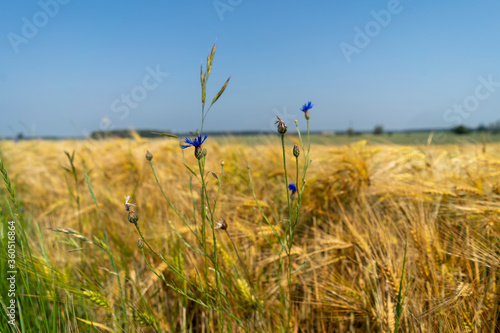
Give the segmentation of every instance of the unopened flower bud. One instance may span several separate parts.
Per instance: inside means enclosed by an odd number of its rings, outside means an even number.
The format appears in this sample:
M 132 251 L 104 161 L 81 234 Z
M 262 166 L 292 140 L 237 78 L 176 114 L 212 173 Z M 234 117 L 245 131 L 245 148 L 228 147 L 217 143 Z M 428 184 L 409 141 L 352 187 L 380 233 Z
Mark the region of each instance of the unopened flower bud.
M 148 150 L 145 156 L 148 161 L 151 161 L 153 158 L 153 156 Z
M 202 159 L 204 155 L 203 156 L 203 151 L 201 147 L 195 147 L 195 156 L 198 160 Z
M 221 161 L 221 166 L 224 166 L 225 164 L 225 162 L 223 161 Z
M 143 240 L 141 239 L 139 239 L 137 243 L 138 248 L 141 249 L 143 248 L 144 244 Z
M 128 221 L 131 223 L 136 224 L 139 218 L 137 214 L 134 211 L 130 210 L 128 214 Z
M 300 150 L 297 144 L 295 144 L 293 148 L 293 154 L 295 157 L 299 157 L 300 153 Z
M 207 154 L 207 149 L 203 149 L 203 156 L 205 157 Z

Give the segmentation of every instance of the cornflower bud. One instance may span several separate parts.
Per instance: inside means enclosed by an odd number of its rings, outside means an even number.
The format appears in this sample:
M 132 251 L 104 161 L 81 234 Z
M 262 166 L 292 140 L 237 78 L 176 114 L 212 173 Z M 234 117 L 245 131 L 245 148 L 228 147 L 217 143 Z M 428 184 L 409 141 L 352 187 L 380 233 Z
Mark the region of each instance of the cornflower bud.
M 134 211 L 130 210 L 128 214 L 128 221 L 131 223 L 136 224 L 139 218 L 137 214 Z
M 204 154 L 203 149 L 200 147 L 195 147 L 195 153 L 194 153 L 196 158 L 199 160 L 203 158 Z

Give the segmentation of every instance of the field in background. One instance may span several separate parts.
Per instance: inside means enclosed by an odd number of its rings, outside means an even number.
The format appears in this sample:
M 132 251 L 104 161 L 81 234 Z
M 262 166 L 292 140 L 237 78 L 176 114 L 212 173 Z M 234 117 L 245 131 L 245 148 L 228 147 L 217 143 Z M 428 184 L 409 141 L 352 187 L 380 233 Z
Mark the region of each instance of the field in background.
M 495 332 L 498 328 L 500 240 L 500 152 L 499 135 L 483 134 L 434 136 L 432 142 L 456 144 L 443 146 L 427 145 L 428 133 L 396 133 L 392 135 L 312 136 L 312 162 L 307 180 L 297 237 L 294 241 L 294 268 L 301 268 L 292 279 L 293 328 L 284 331 L 317 332 L 394 332 L 395 306 L 401 280 L 405 297 L 401 325 L 402 331 L 439 332 Z M 100 217 L 107 229 L 127 305 L 127 331 L 153 331 L 152 326 L 171 332 L 181 331 L 184 325 L 196 332 L 208 331 L 207 323 L 216 332 L 217 316 L 165 286 L 148 268 L 145 260 L 181 289 L 190 289 L 146 248 L 144 258 L 137 246 L 138 236 L 124 209 L 124 195 L 131 195 L 144 235 L 165 258 L 194 280 L 204 261 L 187 243 L 194 243 L 193 237 L 168 206 L 160 191 L 144 156 L 147 150 L 153 153 L 155 168 L 166 195 L 189 217 L 199 204 L 200 183 L 193 179 L 194 203 L 190 198 L 189 173 L 184 164 L 196 170 L 197 163 L 192 150 L 182 152 L 176 139 L 135 140 L 122 139 L 98 141 L 40 141 L 0 142 L 1 157 L 15 187 L 35 263 L 34 269 L 25 269 L 26 285 L 18 297 L 42 315 L 24 313 L 25 325 L 57 327 L 54 332 L 120 331 L 120 289 L 108 258 L 98 244 L 104 237 Z M 219 174 L 221 161 L 225 162 L 223 178 L 210 181 L 208 191 L 214 194 L 220 180 L 222 185 L 218 216 L 225 219 L 256 291 L 256 298 L 245 278 L 245 272 L 227 236 L 221 232 L 219 236 L 226 294 L 234 314 L 256 331 L 278 332 L 283 316 L 277 295 L 280 285 L 288 281 L 276 281 L 277 258 L 270 248 L 277 245 L 271 228 L 264 224 L 250 190 L 247 164 L 251 170 L 257 198 L 278 232 L 284 231 L 278 222 L 287 214 L 279 137 L 220 137 L 207 143 L 207 169 Z M 10 219 L 7 190 L 0 186 L 2 235 L 6 235 L 5 222 Z M 76 183 L 69 171 L 71 167 L 64 152 L 75 152 Z M 87 171 L 100 212 L 96 208 L 84 178 L 83 167 Z M 229 317 L 224 318 L 234 332 L 243 330 Z M 289 155 L 295 138 L 288 135 Z M 406 273 L 401 275 L 406 246 Z M 479 144 L 457 144 L 466 141 Z M 0 285 L 3 298 L 5 285 Z
M 316 144 L 329 145 L 343 145 L 357 142 L 362 140 L 366 140 L 376 144 L 420 145 L 426 145 L 431 134 L 430 132 L 398 132 L 394 133 L 384 133 L 379 135 L 375 135 L 371 133 L 361 133 L 353 135 L 339 134 L 315 134 L 311 135 L 311 142 Z M 472 132 L 467 134 L 459 135 L 452 132 L 434 132 L 432 135 L 432 143 L 437 145 L 458 144 L 476 144 L 500 142 L 500 133 L 486 132 Z M 217 142 L 227 144 L 239 143 L 247 145 L 264 144 L 272 143 L 279 144 L 279 138 L 274 135 L 257 135 L 253 136 L 246 135 L 242 136 L 227 136 L 215 137 Z

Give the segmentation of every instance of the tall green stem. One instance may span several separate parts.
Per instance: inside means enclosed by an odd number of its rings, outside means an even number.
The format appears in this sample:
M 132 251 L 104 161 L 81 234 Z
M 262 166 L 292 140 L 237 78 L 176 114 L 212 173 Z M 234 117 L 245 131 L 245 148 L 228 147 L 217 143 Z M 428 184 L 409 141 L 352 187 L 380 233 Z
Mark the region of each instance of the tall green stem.
M 308 148 L 307 157 L 309 157 L 310 147 L 310 134 L 309 119 L 307 119 L 307 134 Z
M 291 281 L 291 249 L 292 245 L 291 241 L 292 237 L 292 221 L 291 219 L 292 215 L 290 201 L 290 194 L 288 188 L 288 181 L 286 164 L 286 160 L 285 143 L 284 134 L 281 134 L 282 147 L 283 157 L 283 161 L 285 180 L 285 190 L 287 194 L 288 214 L 288 221 L 289 219 L 288 227 L 287 256 L 288 256 L 287 279 L 288 283 L 287 290 L 288 290 L 286 298 L 287 305 L 286 303 L 288 322 L 290 322 L 291 314 L 291 297 L 290 293 Z

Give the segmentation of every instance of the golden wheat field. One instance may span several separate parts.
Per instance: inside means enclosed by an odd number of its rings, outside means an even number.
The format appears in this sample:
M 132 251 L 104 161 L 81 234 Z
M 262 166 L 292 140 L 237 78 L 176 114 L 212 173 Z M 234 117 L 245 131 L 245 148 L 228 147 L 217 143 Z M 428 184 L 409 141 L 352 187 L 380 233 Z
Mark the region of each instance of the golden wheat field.
M 206 174 L 208 198 L 220 195 L 213 219 L 227 222 L 227 230 L 219 229 L 206 238 L 206 250 L 211 254 L 215 241 L 218 249 L 218 270 L 207 261 L 194 231 L 201 229 L 200 202 L 201 181 L 197 175 L 198 162 L 191 151 L 181 151 L 177 139 L 131 139 L 1 142 L 1 156 L 25 220 L 30 252 L 17 259 L 31 260 L 26 270 L 26 279 L 46 286 L 23 291 L 19 298 L 43 300 L 44 312 L 53 315 L 56 332 L 394 332 L 396 324 L 403 332 L 498 332 L 500 241 L 500 144 L 476 145 L 418 146 L 376 145 L 363 141 L 348 145 L 311 145 L 311 158 L 291 252 L 291 280 L 279 272 L 281 261 L 286 266 L 287 256 L 279 253 L 278 236 L 286 232 L 283 220 L 287 213 L 287 201 L 280 142 L 271 140 L 268 144 L 249 145 L 207 142 Z M 138 231 L 128 220 L 124 196 L 129 196 L 145 239 L 164 261 L 147 247 L 138 248 Z M 295 180 L 294 137 L 289 136 L 286 142 L 289 183 Z M 3 222 L 8 211 L 8 190 L 1 186 Z M 153 163 L 163 194 L 145 157 L 148 150 L 153 154 Z M 207 294 L 218 295 L 212 303 L 223 305 L 224 312 L 203 306 L 212 298 Z M 166 199 L 170 200 L 191 223 L 185 224 Z M 282 289 L 289 290 L 288 309 L 279 295 Z M 398 295 L 402 298 L 400 321 L 397 317 Z M 74 175 L 68 156 L 74 151 Z M 215 289 L 199 292 L 204 285 L 211 285 Z M 25 313 L 25 317 L 41 317 L 36 313 Z M 252 179 L 256 202 L 249 179 L 249 171 Z

